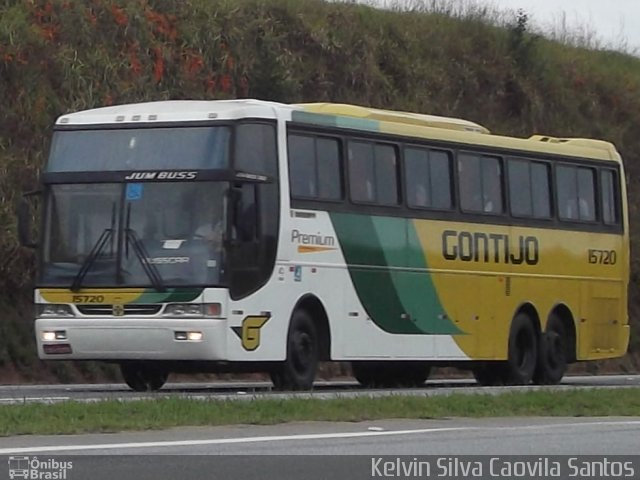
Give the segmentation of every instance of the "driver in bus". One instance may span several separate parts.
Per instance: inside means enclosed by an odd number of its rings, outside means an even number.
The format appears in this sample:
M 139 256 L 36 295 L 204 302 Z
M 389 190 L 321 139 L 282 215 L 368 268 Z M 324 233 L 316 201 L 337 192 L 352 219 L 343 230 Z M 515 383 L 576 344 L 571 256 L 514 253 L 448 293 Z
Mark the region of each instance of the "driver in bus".
M 192 240 L 202 240 L 210 244 L 215 250 L 219 250 L 222 244 L 223 222 L 221 218 L 214 226 L 212 211 L 201 215 L 199 225 L 195 230 L 192 236 Z

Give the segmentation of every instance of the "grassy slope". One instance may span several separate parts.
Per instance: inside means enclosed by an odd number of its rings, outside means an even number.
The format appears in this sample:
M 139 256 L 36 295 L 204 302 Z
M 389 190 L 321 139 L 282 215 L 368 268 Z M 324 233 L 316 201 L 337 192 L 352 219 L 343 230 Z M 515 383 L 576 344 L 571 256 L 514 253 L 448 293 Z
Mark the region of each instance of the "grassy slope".
M 625 55 L 566 46 L 529 35 L 526 23 L 507 18 L 506 28 L 495 27 L 501 20 L 488 10 L 478 9 L 454 16 L 444 8 L 434 13 L 378 11 L 364 6 L 325 3 L 318 0 L 92 0 L 88 1 L 0 0 L 0 193 L 0 226 L 0 304 L 4 313 L 0 328 L 0 369 L 15 368 L 30 376 L 43 371 L 35 359 L 28 309 L 33 261 L 32 254 L 17 247 L 13 206 L 21 191 L 33 188 L 46 151 L 52 122 L 61 113 L 114 103 L 164 99 L 253 97 L 281 101 L 336 101 L 460 117 L 479 122 L 497 133 L 525 136 L 535 133 L 601 138 L 615 142 L 625 158 L 629 176 L 632 221 L 636 216 L 640 199 L 638 152 L 640 148 L 640 60 Z M 640 301 L 635 294 L 640 264 L 634 255 L 632 317 L 637 326 Z M 634 334 L 631 348 L 640 351 L 640 339 Z M 640 231 L 633 222 L 634 245 Z M 65 368 L 55 367 L 62 376 L 71 374 Z

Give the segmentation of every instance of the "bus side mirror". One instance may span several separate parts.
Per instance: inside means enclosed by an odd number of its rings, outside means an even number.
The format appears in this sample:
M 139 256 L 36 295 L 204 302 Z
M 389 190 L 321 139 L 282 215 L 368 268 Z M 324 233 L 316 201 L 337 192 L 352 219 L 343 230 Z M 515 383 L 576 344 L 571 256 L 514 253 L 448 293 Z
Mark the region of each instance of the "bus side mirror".
M 27 199 L 42 192 L 38 190 L 24 194 L 17 207 L 17 218 L 18 222 L 17 227 L 18 239 L 21 245 L 28 248 L 35 248 L 38 246 L 37 242 L 33 240 L 32 233 L 33 204 Z

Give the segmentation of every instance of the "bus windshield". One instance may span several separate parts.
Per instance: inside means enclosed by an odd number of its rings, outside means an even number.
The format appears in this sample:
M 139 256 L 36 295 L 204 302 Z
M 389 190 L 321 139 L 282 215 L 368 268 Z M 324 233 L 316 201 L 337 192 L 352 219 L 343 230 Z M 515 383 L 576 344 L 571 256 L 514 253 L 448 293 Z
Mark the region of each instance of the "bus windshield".
M 230 127 L 221 127 L 136 128 L 83 130 L 66 130 L 54 132 L 50 156 L 46 172 L 119 171 L 177 169 L 224 169 L 229 167 Z
M 41 282 L 46 285 L 79 288 L 112 285 L 141 287 L 215 285 L 221 284 L 223 267 L 222 237 L 225 223 L 223 203 L 228 184 L 224 182 L 161 182 L 155 183 L 122 183 L 51 185 L 48 192 L 41 274 Z

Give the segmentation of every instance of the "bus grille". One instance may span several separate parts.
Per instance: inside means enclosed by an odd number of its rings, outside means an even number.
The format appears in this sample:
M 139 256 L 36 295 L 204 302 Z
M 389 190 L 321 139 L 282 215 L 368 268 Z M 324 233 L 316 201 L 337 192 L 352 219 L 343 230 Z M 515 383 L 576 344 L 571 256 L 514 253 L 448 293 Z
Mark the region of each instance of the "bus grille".
M 160 312 L 162 305 L 148 304 L 127 304 L 115 309 L 115 311 L 113 305 L 76 305 L 80 313 L 84 315 L 109 316 L 125 316 L 148 315 L 154 315 Z

